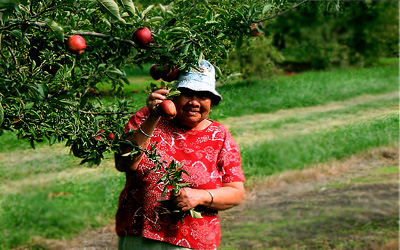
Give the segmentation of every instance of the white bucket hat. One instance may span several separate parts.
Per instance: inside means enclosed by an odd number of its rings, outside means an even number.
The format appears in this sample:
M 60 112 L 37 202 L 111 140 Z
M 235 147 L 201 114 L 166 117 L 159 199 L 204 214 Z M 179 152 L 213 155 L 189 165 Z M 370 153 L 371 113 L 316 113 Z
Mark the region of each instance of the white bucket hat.
M 205 60 L 202 60 L 199 65 L 199 70 L 192 68 L 191 67 L 190 71 L 179 75 L 178 81 L 174 88 L 186 88 L 190 89 L 194 91 L 207 91 L 212 93 L 218 100 L 218 101 L 222 100 L 222 96 L 216 91 L 215 86 L 216 81 L 215 78 L 215 69 L 213 65 L 209 62 Z

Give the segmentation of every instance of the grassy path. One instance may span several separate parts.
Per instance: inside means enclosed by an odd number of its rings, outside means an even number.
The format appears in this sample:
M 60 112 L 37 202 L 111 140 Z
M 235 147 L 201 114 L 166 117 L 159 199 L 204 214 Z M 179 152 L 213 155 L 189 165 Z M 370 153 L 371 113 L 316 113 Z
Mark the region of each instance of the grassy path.
M 384 117 L 389 115 L 398 113 L 398 92 L 391 92 L 377 95 L 365 95 L 342 101 L 331 102 L 323 105 L 309 107 L 288 109 L 266 114 L 260 114 L 237 117 L 231 117 L 221 121 L 224 124 L 229 128 L 236 141 L 242 145 L 253 144 L 262 141 L 271 140 L 295 134 L 313 133 L 318 130 L 323 129 L 325 130 L 330 128 L 367 120 L 374 118 Z

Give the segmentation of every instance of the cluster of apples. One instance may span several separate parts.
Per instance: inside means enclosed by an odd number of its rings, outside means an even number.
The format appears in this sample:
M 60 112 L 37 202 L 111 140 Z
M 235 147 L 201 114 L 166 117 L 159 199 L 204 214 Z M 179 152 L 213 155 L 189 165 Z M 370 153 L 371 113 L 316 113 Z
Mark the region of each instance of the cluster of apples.
M 161 79 L 168 82 L 173 82 L 171 81 L 177 80 L 178 76 L 178 69 L 168 64 L 164 65 L 157 64 L 153 64 L 150 69 L 150 74 L 154 80 L 158 80 Z
M 85 51 L 86 47 L 86 42 L 84 38 L 82 36 L 78 35 L 74 35 L 70 37 L 69 37 L 67 41 L 67 50 L 74 54 L 81 54 Z M 140 48 L 146 48 L 146 47 L 150 42 L 151 44 L 152 38 L 151 31 L 146 27 L 142 28 L 140 28 L 133 33 L 132 38 L 133 42 L 137 44 Z

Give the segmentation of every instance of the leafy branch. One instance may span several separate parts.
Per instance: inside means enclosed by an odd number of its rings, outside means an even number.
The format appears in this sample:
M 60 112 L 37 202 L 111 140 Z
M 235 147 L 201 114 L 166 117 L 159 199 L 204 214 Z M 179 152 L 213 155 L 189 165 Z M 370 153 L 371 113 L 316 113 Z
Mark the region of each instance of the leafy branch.
M 175 160 L 173 160 L 166 166 L 168 162 L 164 160 L 161 160 L 161 156 L 157 152 L 156 143 L 151 146 L 150 150 L 146 150 L 139 146 L 134 144 L 130 140 L 120 141 L 120 143 L 126 144 L 133 148 L 132 151 L 121 155 L 121 156 L 134 158 L 140 153 L 146 154 L 149 160 L 154 163 L 155 166 L 152 171 L 155 173 L 160 173 L 161 175 L 160 179 L 155 183 L 163 185 L 163 189 L 161 197 L 162 198 L 158 201 L 167 213 L 173 213 L 179 216 L 183 224 L 183 218 L 190 215 L 194 218 L 202 218 L 201 213 L 197 211 L 193 208 L 187 211 L 183 211 L 179 210 L 171 199 L 162 199 L 167 196 L 168 192 L 175 194 L 179 194 L 180 189 L 190 186 L 191 183 L 183 182 L 183 175 L 186 175 L 190 177 L 190 174 L 185 170 L 183 168 L 184 163 L 180 163 Z M 172 187 L 172 190 L 169 188 Z M 133 133 L 134 131 L 130 132 Z
M 283 11 L 275 14 L 275 15 L 270 16 L 256 21 L 253 21 L 253 23 L 257 23 L 262 22 L 269 20 L 270 20 L 286 13 L 293 10 L 294 9 L 307 2 L 311 0 L 303 0 L 303 1 L 295 5 L 294 5 L 286 10 Z

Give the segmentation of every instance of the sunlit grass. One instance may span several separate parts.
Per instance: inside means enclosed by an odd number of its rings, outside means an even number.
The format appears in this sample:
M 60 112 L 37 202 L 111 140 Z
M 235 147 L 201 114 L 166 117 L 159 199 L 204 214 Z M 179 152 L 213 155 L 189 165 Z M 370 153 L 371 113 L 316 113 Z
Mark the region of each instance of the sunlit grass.
M 216 120 L 227 117 L 238 116 L 260 113 L 267 113 L 276 111 L 282 109 L 287 109 L 297 107 L 306 107 L 323 104 L 328 102 L 347 99 L 364 94 L 375 94 L 398 91 L 399 68 L 395 66 L 380 67 L 361 69 L 351 69 L 322 72 L 308 72 L 288 77 L 281 77 L 273 79 L 267 79 L 262 81 L 242 82 L 221 86 L 218 90 L 224 98 L 219 107 L 213 109 L 211 117 Z
M 295 134 L 291 136 L 283 138 L 275 138 L 269 141 L 263 142 L 248 146 L 241 147 L 244 171 L 247 176 L 267 176 L 284 170 L 295 169 L 300 169 L 307 165 L 327 161 L 333 159 L 340 159 L 351 155 L 366 149 L 390 144 L 399 140 L 399 122 L 398 115 L 392 115 L 382 119 L 372 119 L 368 122 L 358 123 L 348 125 L 327 130 L 321 129 L 310 134 Z

